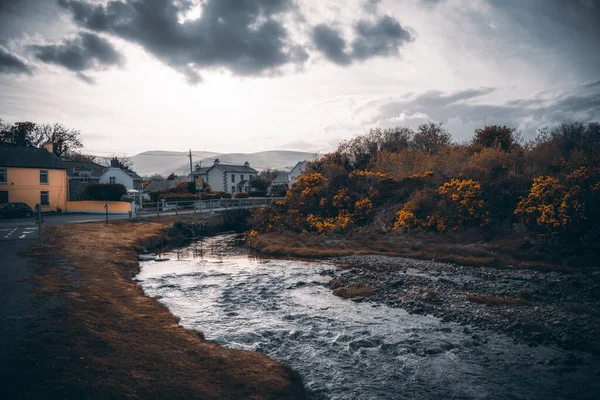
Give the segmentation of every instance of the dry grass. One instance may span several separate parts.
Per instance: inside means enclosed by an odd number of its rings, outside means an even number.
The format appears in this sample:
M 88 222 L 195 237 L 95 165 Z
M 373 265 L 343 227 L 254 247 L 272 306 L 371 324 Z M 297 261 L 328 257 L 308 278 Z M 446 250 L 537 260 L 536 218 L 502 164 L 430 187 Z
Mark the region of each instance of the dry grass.
M 525 236 L 498 237 L 488 241 L 477 232 L 471 231 L 453 235 L 447 235 L 428 233 L 403 234 L 392 232 L 387 234 L 367 233 L 357 233 L 344 236 L 338 235 L 321 235 L 308 233 L 276 232 L 259 235 L 252 243 L 252 249 L 266 255 L 285 257 L 322 258 L 366 254 L 377 254 L 452 263 L 469 266 L 501 268 L 517 268 L 542 270 L 579 271 L 578 269 L 564 267 L 563 261 L 532 250 L 526 246 L 527 242 Z
M 23 363 L 23 379 L 29 380 L 29 394 L 66 398 L 96 397 L 107 398 L 182 398 L 227 399 L 304 398 L 304 392 L 298 376 L 287 367 L 257 353 L 227 349 L 202 341 L 202 335 L 182 328 L 175 317 L 160 303 L 143 295 L 141 288 L 129 279 L 137 272 L 136 249 L 158 242 L 174 218 L 169 218 L 146 223 L 114 222 L 109 225 L 95 223 L 50 227 L 45 230 L 46 246 L 33 248 L 30 254 L 36 263 L 41 286 L 40 295 L 47 301 L 58 300 L 60 304 L 45 321 L 36 321 L 31 335 L 24 343 L 24 359 L 31 359 L 30 363 Z
M 482 304 L 493 305 L 531 305 L 531 302 L 521 298 L 517 299 L 496 297 L 497 296 L 478 296 L 469 294 L 465 297 L 470 301 Z
M 363 283 L 354 283 L 347 286 L 342 286 L 337 288 L 333 291 L 333 295 L 348 299 L 363 297 L 370 295 L 372 293 L 372 289 L 370 286 Z

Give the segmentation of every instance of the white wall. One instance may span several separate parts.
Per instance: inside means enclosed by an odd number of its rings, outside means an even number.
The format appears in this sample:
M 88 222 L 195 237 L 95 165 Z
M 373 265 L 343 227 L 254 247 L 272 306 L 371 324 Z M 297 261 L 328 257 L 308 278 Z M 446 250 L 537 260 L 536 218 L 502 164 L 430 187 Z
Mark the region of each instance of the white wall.
M 224 191 L 229 193 L 230 191 L 226 190 L 223 184 L 223 172 L 220 168 L 216 167 L 208 171 L 208 182 L 211 187 L 213 191 Z
M 289 177 L 290 184 L 291 184 L 295 183 L 298 178 L 301 174 L 306 168 L 306 163 L 302 162 L 303 163 L 297 163 L 291 171 L 290 170 Z
M 133 178 L 120 169 L 118 168 L 109 168 L 100 178 L 99 183 L 105 184 L 106 183 L 110 183 L 110 177 L 115 177 L 115 183 L 124 185 L 128 190 L 134 190 Z

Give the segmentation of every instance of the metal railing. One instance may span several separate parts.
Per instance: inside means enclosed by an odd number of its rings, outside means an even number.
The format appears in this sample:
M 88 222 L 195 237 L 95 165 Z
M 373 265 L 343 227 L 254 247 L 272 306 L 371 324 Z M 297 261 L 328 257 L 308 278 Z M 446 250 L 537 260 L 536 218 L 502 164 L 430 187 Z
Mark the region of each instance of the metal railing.
M 143 203 L 143 206 L 137 208 L 135 216 L 139 218 L 143 217 L 167 215 L 192 214 L 210 212 L 220 212 L 235 209 L 250 209 L 268 205 L 274 202 L 283 200 L 283 197 L 269 197 L 267 198 L 251 198 L 200 200 L 194 201 L 178 201 L 172 202 L 166 201 L 162 201 L 150 203 Z

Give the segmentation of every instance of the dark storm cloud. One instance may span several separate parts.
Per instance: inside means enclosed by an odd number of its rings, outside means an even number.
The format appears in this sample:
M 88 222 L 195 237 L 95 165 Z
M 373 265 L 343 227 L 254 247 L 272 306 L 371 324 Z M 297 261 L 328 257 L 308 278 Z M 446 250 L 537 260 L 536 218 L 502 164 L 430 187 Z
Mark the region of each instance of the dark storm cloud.
M 347 44 L 339 31 L 329 27 L 324 24 L 318 24 L 313 31 L 313 41 L 318 50 L 324 54 L 326 58 L 335 63 L 341 65 L 349 65 L 352 61 L 351 55 L 346 53 L 345 49 Z
M 379 56 L 398 56 L 399 48 L 411 39 L 410 33 L 401 26 L 398 21 L 388 16 L 382 16 L 374 22 L 363 20 L 359 21 L 354 27 L 355 38 L 347 50 L 348 44 L 339 31 L 324 24 L 317 25 L 313 31 L 313 41 L 318 50 L 322 52 L 328 60 L 340 65 L 348 65 L 357 60 L 365 60 Z
M 62 66 L 72 71 L 80 73 L 83 71 L 117 65 L 123 64 L 123 58 L 108 41 L 94 34 L 85 32 L 74 38 L 65 40 L 59 44 L 37 45 L 31 47 L 36 58 L 44 62 Z
M 519 128 L 526 138 L 532 138 L 540 128 L 568 121 L 576 121 L 587 122 L 600 120 L 600 86 L 582 85 L 565 94 L 549 98 L 529 98 L 515 99 L 499 105 L 486 104 L 482 97 L 493 89 L 477 89 L 448 94 L 432 91 L 405 100 L 386 103 L 378 106 L 378 114 L 372 121 L 383 126 L 400 125 L 410 125 L 415 126 L 428 120 L 442 122 L 448 126 L 457 139 L 467 139 L 471 137 L 475 128 L 480 128 L 487 124 L 504 124 Z
M 0 46 L 0 74 L 8 73 L 17 74 L 31 74 L 31 68 L 23 61 L 18 57 L 7 50 Z
M 255 0 L 249 1 L 227 0 L 208 0 L 201 4 L 201 18 L 179 22 L 181 15 L 190 9 L 192 3 L 188 1 L 158 0 L 135 1 L 131 0 L 117 0 L 95 5 L 76 0 L 59 0 L 59 4 L 69 11 L 77 24 L 91 30 L 108 33 L 139 44 L 163 62 L 185 75 L 189 82 L 197 82 L 201 79 L 198 71 L 203 68 L 224 68 L 238 75 L 257 75 L 274 72 L 287 64 L 302 64 L 308 56 L 303 48 L 292 41 L 287 30 L 277 18 L 284 14 L 295 11 L 294 1 L 290 0 Z

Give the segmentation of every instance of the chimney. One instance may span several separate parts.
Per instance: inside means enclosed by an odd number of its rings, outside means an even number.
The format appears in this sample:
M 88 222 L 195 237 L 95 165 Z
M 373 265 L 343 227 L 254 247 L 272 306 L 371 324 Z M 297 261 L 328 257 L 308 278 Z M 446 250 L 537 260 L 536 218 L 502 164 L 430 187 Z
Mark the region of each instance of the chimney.
M 53 144 L 54 143 L 48 142 L 45 143 L 41 146 L 48 151 L 48 152 L 53 153 Z
M 112 158 L 110 162 L 111 167 L 119 168 L 119 160 L 116 158 Z
M 220 164 L 220 160 L 218 158 L 214 160 L 214 164 Z
M 201 167 L 201 162 L 198 162 L 195 167 L 195 169 L 200 169 Z
M 249 162 L 246 161 L 244 164 L 244 167 L 249 167 L 250 166 Z

